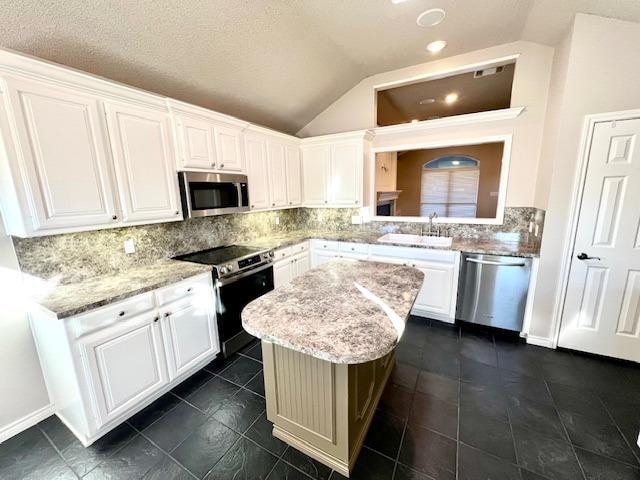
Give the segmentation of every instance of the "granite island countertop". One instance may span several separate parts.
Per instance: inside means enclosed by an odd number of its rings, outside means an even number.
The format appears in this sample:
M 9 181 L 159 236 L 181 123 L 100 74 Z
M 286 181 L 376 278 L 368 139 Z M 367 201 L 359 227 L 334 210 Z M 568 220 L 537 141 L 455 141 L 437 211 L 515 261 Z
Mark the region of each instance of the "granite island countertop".
M 283 286 L 266 294 L 250 303 L 242 312 L 242 323 L 246 331 L 259 338 L 314 357 L 340 364 L 354 364 L 367 362 L 383 357 L 393 349 L 402 333 L 407 316 L 422 285 L 424 276 L 422 272 L 414 268 L 384 263 L 346 259 L 335 259 L 319 267 L 312 269 Z
M 490 254 L 531 258 L 539 256 L 539 245 L 535 245 L 524 242 L 502 239 L 497 236 L 476 238 L 462 238 L 454 237 L 450 247 L 442 247 L 422 245 L 414 245 L 387 243 L 383 243 L 376 241 L 385 234 L 377 232 L 360 231 L 356 230 L 340 231 L 298 230 L 244 242 L 244 244 L 258 247 L 278 249 L 293 245 L 309 239 L 314 239 L 334 241 L 364 243 L 372 245 L 391 245 L 412 248 L 424 248 L 438 250 L 449 250 L 470 253 Z
M 76 283 L 57 285 L 46 297 L 35 300 L 39 305 L 56 314 L 59 319 L 70 317 L 108 304 L 171 284 L 202 273 L 211 272 L 211 266 L 168 259 L 157 261 L 148 265 L 132 268 L 113 275 L 104 275 Z

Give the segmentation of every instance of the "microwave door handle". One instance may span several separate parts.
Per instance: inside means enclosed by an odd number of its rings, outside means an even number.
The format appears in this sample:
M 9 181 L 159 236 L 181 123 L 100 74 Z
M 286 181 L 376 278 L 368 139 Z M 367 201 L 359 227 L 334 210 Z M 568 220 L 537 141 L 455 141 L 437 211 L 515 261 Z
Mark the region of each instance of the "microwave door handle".
M 241 184 L 240 182 L 236 182 L 235 185 L 237 192 L 237 207 L 242 207 L 242 193 Z

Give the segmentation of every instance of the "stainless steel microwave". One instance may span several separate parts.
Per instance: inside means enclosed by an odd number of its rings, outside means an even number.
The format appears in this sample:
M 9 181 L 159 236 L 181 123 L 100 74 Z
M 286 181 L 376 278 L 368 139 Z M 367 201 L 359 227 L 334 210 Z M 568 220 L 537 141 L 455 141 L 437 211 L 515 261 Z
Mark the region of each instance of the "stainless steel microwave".
M 178 172 L 183 213 L 185 218 L 201 217 L 249 211 L 249 202 L 247 175 L 198 172 Z

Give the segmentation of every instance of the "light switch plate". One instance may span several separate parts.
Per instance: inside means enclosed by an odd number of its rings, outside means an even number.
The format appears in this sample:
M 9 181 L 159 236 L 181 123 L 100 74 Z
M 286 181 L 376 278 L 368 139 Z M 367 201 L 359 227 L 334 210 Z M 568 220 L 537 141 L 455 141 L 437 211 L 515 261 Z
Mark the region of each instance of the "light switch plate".
M 135 247 L 134 240 L 132 239 L 128 239 L 124 241 L 124 247 L 125 253 L 130 254 L 135 253 Z

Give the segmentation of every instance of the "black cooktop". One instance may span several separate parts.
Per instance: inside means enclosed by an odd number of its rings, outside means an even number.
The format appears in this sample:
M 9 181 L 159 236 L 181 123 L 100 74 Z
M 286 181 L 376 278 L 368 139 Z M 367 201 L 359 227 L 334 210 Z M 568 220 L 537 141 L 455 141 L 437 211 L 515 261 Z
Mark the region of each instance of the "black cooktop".
M 250 255 L 259 253 L 265 251 L 262 249 L 253 247 L 234 245 L 228 246 L 218 247 L 189 254 L 174 257 L 175 259 L 197 263 L 211 265 L 220 265 Z

